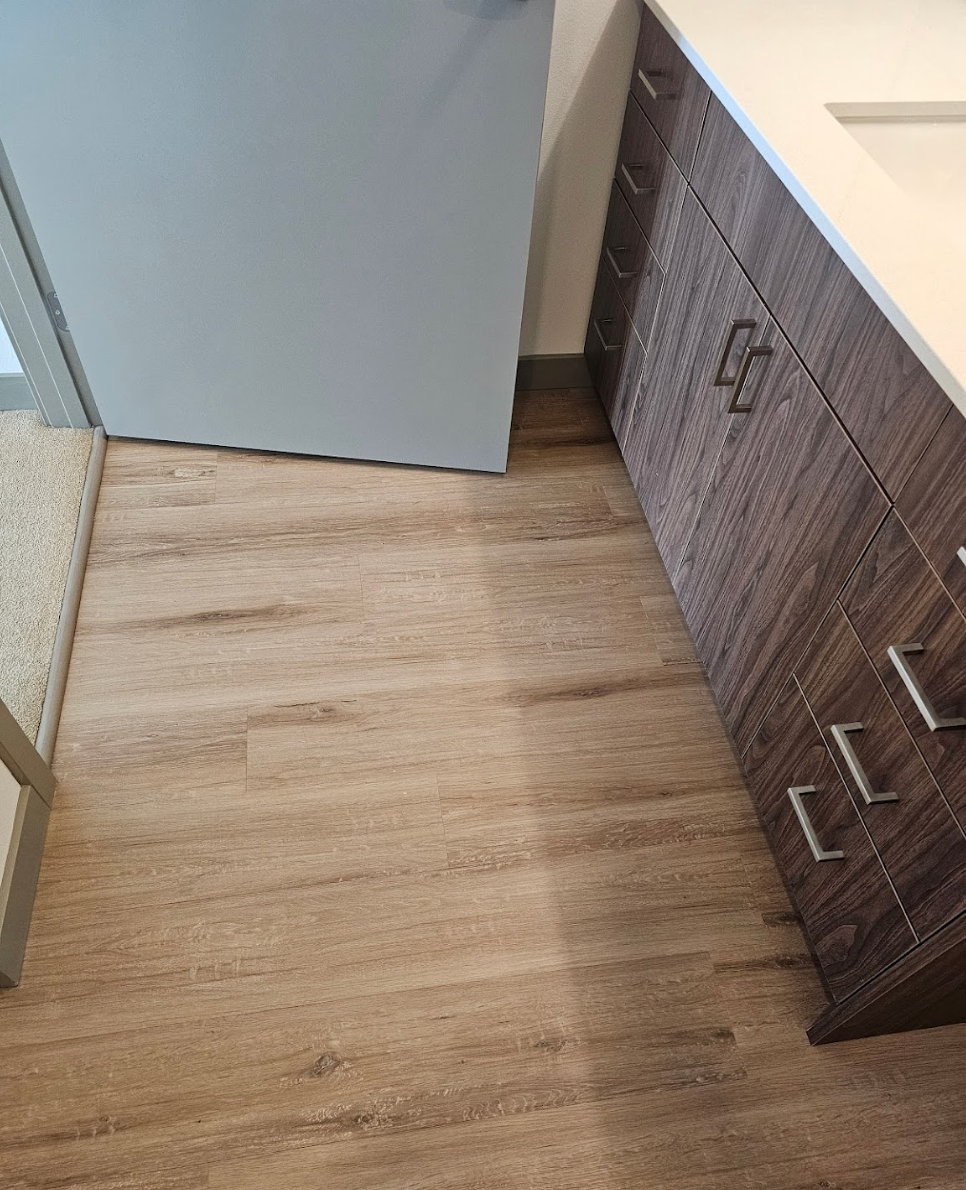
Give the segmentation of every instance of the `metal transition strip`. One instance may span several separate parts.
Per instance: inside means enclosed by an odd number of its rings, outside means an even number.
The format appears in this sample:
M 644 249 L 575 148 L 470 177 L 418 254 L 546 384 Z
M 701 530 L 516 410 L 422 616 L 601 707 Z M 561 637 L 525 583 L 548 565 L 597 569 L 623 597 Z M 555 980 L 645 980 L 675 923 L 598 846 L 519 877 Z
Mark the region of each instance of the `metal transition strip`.
M 79 511 L 78 522 L 54 646 L 36 745 L 37 750 L 47 763 L 51 761 L 63 705 L 72 648 L 93 527 L 95 512 L 105 458 L 107 439 L 102 427 L 96 426 Z

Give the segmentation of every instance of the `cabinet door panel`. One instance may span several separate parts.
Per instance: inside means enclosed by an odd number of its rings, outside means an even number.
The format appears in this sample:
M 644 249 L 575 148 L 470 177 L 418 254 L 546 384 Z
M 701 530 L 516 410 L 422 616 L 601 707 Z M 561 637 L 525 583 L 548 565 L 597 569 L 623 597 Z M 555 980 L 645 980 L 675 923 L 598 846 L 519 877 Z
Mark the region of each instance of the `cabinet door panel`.
M 671 246 L 686 188 L 686 181 L 632 95 L 628 98 L 615 175 L 615 179 L 659 261 L 667 268 Z
M 897 499 L 897 508 L 920 548 L 941 577 L 960 609 L 966 615 L 966 551 L 966 525 L 966 420 L 957 409 L 951 409 L 925 454 Z
M 612 193 L 604 235 L 602 252 L 604 264 L 610 269 L 611 277 L 643 343 L 647 345 L 665 277 L 664 271 L 650 247 L 622 193 L 615 183 L 612 187 Z
M 966 837 L 949 808 L 840 606 L 836 603 L 796 671 L 796 677 L 858 811 L 863 820 L 915 930 L 923 937 L 966 909 Z M 891 796 L 893 800 L 869 800 Z
M 724 236 L 887 491 L 895 497 L 949 409 L 948 399 L 720 103 L 712 98 L 691 182 Z
M 646 4 L 643 8 L 640 34 L 630 90 L 685 175 L 690 173 L 710 95 L 709 88 Z
M 708 492 L 683 559 L 672 580 L 702 660 L 740 752 L 744 750 L 888 510 L 885 497 L 783 337 L 774 329 L 769 339 L 774 352 L 762 365 L 763 378 L 751 412 L 733 416 Z
M 743 760 L 751 791 L 781 871 L 798 908 L 818 962 L 835 1000 L 844 998 L 908 950 L 916 941 L 848 794 L 841 781 L 795 681 L 789 681 Z M 844 858 L 817 862 L 789 796 L 789 790 L 814 789 L 799 795 L 818 843 L 827 851 L 840 850 Z
M 966 622 L 895 513 L 891 514 L 841 596 L 843 607 L 922 754 L 961 823 L 966 827 L 966 724 L 932 730 L 889 654 L 890 647 L 918 644 L 922 650 L 902 655 L 932 712 L 943 720 L 966 718 Z
M 746 347 L 760 343 L 767 333 L 767 312 L 693 195 L 687 195 L 678 230 L 680 248 L 671 271 L 652 340 L 640 394 L 628 436 L 626 461 L 655 540 L 669 573 L 678 565 L 703 498 L 730 421 L 728 409 L 733 389 L 713 384 L 722 362 L 727 377 L 735 376 Z M 754 369 L 744 392 L 753 401 L 763 372 Z M 730 334 L 735 320 L 750 324 Z

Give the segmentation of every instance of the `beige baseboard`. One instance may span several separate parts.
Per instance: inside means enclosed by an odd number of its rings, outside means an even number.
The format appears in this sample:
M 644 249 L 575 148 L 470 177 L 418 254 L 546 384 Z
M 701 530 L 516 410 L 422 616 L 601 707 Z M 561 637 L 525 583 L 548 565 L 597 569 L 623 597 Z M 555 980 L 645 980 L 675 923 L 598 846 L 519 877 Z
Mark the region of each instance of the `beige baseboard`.
M 594 387 L 583 354 L 568 354 L 566 355 L 537 355 L 519 357 L 516 385 L 516 391 L 526 391 L 583 388 Z

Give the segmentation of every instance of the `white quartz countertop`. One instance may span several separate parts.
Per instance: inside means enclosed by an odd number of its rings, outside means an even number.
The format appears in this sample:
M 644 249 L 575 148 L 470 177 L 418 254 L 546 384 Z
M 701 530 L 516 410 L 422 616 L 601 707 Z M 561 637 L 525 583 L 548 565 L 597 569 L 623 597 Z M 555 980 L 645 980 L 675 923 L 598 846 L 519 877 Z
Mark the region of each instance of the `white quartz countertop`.
M 698 71 L 954 403 L 966 414 L 966 209 L 941 213 L 922 188 L 895 180 L 826 105 L 958 104 L 966 113 L 966 0 L 645 0 Z M 966 137 L 943 135 L 951 171 L 966 171 Z

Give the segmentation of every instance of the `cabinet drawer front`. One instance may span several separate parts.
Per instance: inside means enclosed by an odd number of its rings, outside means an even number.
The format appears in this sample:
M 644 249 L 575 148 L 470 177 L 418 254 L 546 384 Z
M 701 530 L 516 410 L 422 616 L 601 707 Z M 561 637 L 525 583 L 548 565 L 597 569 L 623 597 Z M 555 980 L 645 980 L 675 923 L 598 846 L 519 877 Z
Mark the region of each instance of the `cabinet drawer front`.
M 721 104 L 711 100 L 691 183 L 785 332 L 888 492 L 895 497 L 949 409 L 949 401 Z
M 966 827 L 966 721 L 966 689 L 966 621 L 916 546 L 897 515 L 891 513 L 842 595 L 842 605 L 888 692 L 957 817 Z
M 761 363 L 762 378 L 752 411 L 733 418 L 683 561 L 671 578 L 697 648 L 740 753 L 744 750 L 885 516 L 888 505 L 877 484 L 777 328 L 769 335 L 773 354 Z
M 690 173 L 711 91 L 645 3 L 631 86 L 631 91 L 678 165 L 686 176 Z
M 612 187 L 611 198 L 602 246 L 602 258 L 643 343 L 647 345 L 665 278 L 664 271 L 650 247 L 620 190 L 615 183 Z
M 628 97 L 615 175 L 615 179 L 659 261 L 666 268 L 669 262 L 671 247 L 687 183 L 632 95 Z
M 659 323 L 652 338 L 639 401 L 628 436 L 625 458 L 654 538 L 670 574 L 678 564 L 696 518 L 730 421 L 728 411 L 734 387 L 714 383 L 722 371 L 729 379 L 737 376 L 745 350 L 766 338 L 769 321 L 767 312 L 693 195 L 686 196 L 678 233 L 689 248 L 673 267 L 661 304 Z M 746 399 L 753 400 L 764 373 L 757 369 L 750 373 L 745 388 Z
M 908 950 L 916 940 L 847 791 L 841 781 L 795 681 L 790 680 L 743 760 L 750 788 L 783 877 L 798 908 L 818 962 L 834 998 L 841 1000 Z M 826 852 L 841 851 L 842 859 L 817 860 L 788 792 L 796 790 L 815 843 Z
M 637 398 L 641 383 L 646 360 L 646 351 L 631 323 L 628 319 L 624 349 L 622 353 L 610 408 L 607 411 L 615 436 L 623 452 L 628 427 Z
M 610 267 L 602 259 L 599 269 L 585 346 L 585 355 L 591 375 L 616 435 L 620 440 L 629 411 L 635 399 L 644 363 L 645 353 L 611 277 Z
M 916 932 L 923 937 L 966 909 L 966 837 L 943 797 L 840 606 L 835 605 L 796 671 L 796 677 L 833 757 Z
M 946 588 L 966 615 L 966 420 L 957 409 L 951 409 L 925 454 L 897 499 L 897 508 L 920 548 L 943 579 Z

